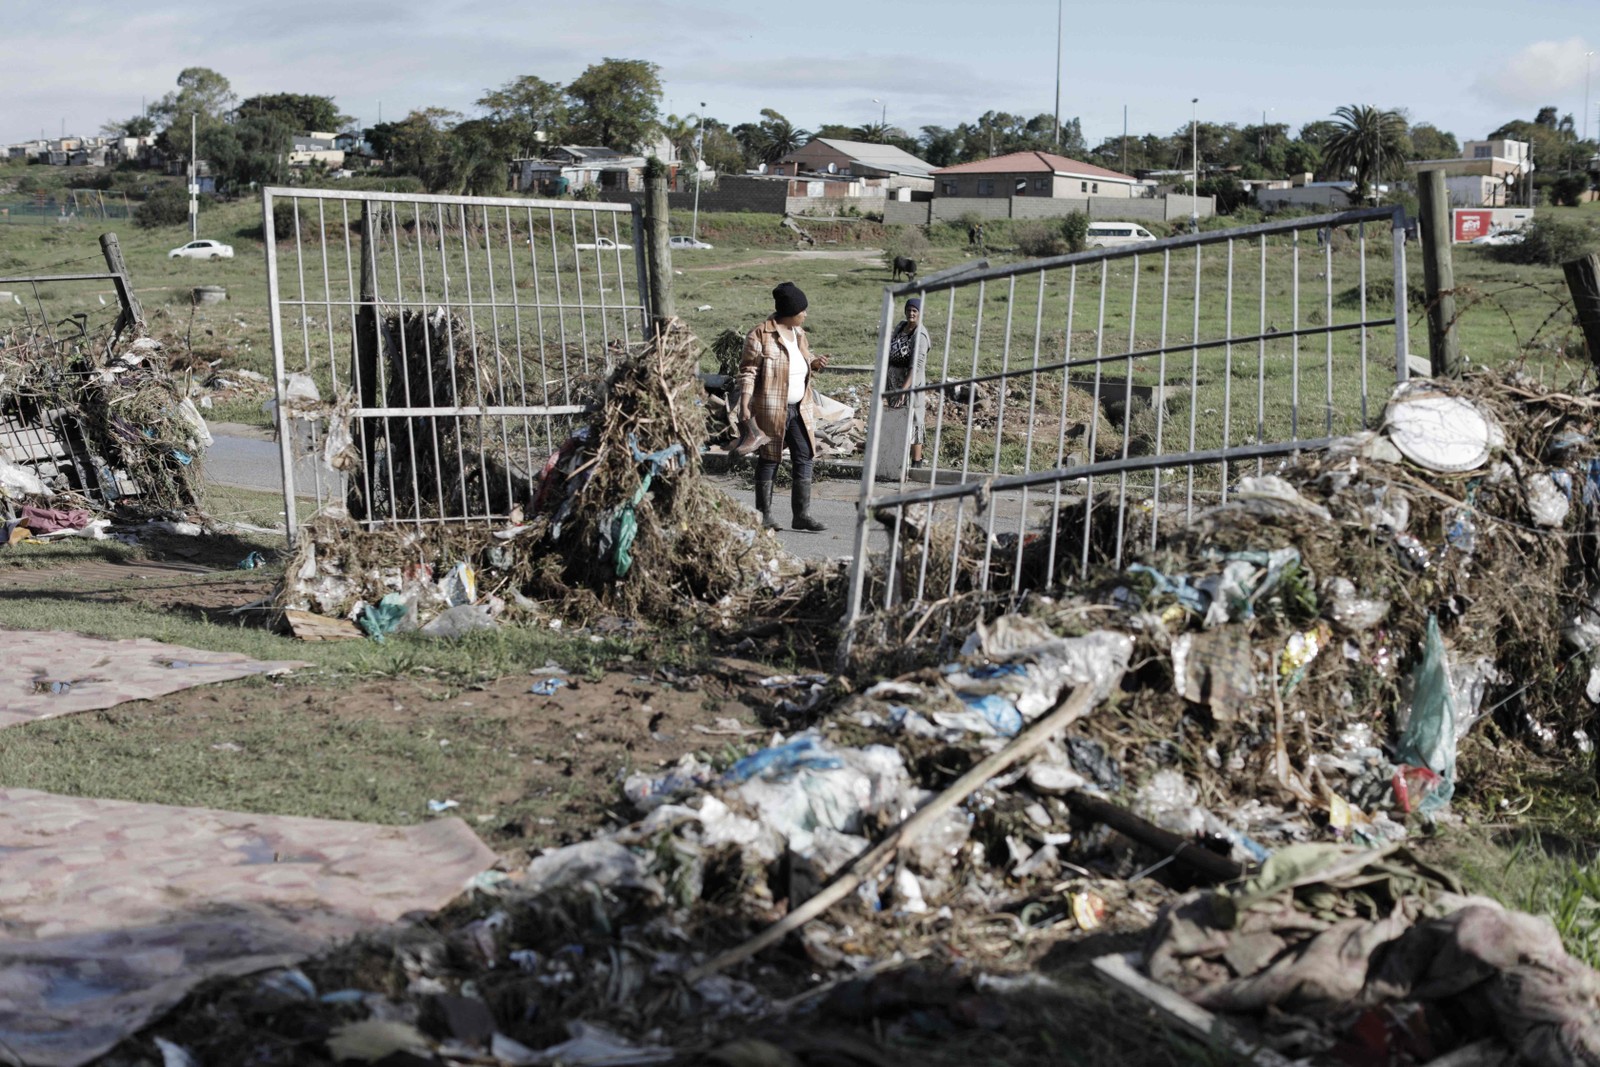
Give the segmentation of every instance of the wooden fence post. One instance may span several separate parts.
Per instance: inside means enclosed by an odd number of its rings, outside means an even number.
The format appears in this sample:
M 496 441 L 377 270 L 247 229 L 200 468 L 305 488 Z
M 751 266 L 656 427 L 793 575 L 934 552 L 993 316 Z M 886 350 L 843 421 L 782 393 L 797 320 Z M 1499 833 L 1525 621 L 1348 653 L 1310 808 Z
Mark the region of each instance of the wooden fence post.
M 1575 308 L 1577 319 L 1583 331 L 1590 362 L 1600 365 L 1600 255 L 1593 253 L 1564 264 L 1563 270 Z
M 109 232 L 101 235 L 99 240 L 108 270 L 119 277 L 116 286 L 122 310 L 114 328 L 118 334 L 130 326 L 143 327 L 144 319 L 142 308 L 129 279 L 116 234 Z
M 1462 371 L 1460 347 L 1457 331 L 1452 254 L 1453 231 L 1450 222 L 1450 204 L 1442 169 L 1420 170 L 1418 185 L 1422 231 L 1422 243 L 1430 360 L 1433 376 L 1458 378 Z M 1401 308 L 1398 313 L 1406 315 L 1407 309 Z
M 669 237 L 669 205 L 665 165 L 653 156 L 646 166 L 645 224 L 648 244 L 648 260 L 651 306 L 655 326 L 658 330 L 675 316 Z

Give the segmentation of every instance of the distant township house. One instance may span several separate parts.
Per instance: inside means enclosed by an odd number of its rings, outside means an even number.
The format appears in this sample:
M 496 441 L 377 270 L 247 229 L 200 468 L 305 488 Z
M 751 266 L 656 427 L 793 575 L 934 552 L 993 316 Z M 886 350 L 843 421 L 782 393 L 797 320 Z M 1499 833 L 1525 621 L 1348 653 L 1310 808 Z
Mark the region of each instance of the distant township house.
M 931 173 L 937 184 L 935 196 L 976 197 L 1017 197 L 1028 196 L 1058 198 L 1109 197 L 1128 199 L 1153 195 L 1153 187 L 1132 176 L 1066 157 L 1041 151 L 1022 151 L 939 169 Z
M 1021 151 L 933 170 L 933 198 L 930 204 L 892 205 L 885 211 L 885 222 L 914 224 L 975 218 L 1008 218 L 1031 219 L 1060 218 L 1076 211 L 1094 219 L 1138 221 L 1166 221 L 1188 218 L 1192 210 L 1204 218 L 1214 214 L 1214 198 L 1173 194 L 1158 196 L 1155 184 L 1126 174 L 1050 152 Z
M 346 148 L 339 146 L 339 134 L 324 132 L 302 132 L 293 134 L 288 162 L 291 168 L 306 168 L 317 162 L 330 169 L 341 169 L 345 164 Z
M 1424 170 L 1443 170 L 1451 206 L 1472 208 L 1506 206 L 1525 203 L 1535 165 L 1528 142 L 1505 139 L 1465 141 L 1460 158 L 1414 161 L 1406 164 L 1413 176 Z
M 649 155 L 654 155 L 668 165 L 670 178 L 676 170 L 677 153 L 670 140 L 663 137 L 631 154 L 600 146 L 564 145 L 553 148 L 540 158 L 519 158 L 511 160 L 509 178 L 513 190 L 555 195 L 577 192 L 592 187 L 604 193 L 642 192 L 644 188 L 644 172 Z
M 1264 211 L 1271 212 L 1287 209 L 1319 209 L 1325 211 L 1340 211 L 1356 206 L 1354 181 L 1315 181 L 1312 173 L 1302 173 L 1285 180 L 1252 182 L 1251 188 L 1256 206 Z M 1374 191 L 1380 194 L 1388 192 L 1388 185 L 1375 185 Z
M 830 138 L 818 137 L 791 152 L 770 167 L 769 173 L 781 176 L 814 178 L 818 180 L 839 179 L 877 179 L 862 184 L 886 192 L 904 189 L 925 192 L 933 191 L 932 165 L 895 146 Z

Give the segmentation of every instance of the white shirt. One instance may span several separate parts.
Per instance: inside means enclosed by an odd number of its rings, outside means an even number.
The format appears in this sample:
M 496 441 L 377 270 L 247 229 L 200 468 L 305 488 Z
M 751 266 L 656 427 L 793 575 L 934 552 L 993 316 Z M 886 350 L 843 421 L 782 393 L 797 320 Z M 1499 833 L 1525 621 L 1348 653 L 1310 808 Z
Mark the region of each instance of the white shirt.
M 798 404 L 803 398 L 805 391 L 808 366 L 800 350 L 796 329 L 779 325 L 777 334 L 789 353 L 788 372 L 787 404 Z

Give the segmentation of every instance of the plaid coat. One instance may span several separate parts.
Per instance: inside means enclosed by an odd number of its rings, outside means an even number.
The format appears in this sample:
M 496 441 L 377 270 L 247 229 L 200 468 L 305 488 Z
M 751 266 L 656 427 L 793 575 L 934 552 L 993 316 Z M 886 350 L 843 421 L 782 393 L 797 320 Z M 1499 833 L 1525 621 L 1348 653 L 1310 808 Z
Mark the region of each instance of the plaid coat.
M 770 316 L 746 336 L 740 364 L 739 384 L 741 400 L 747 404 L 756 423 L 772 440 L 758 452 L 761 459 L 775 461 L 780 459 L 783 452 L 787 418 L 787 396 L 790 353 L 780 338 L 776 322 Z M 816 449 L 814 431 L 817 420 L 814 391 L 811 385 L 811 367 L 815 357 L 811 354 L 803 327 L 796 327 L 794 331 L 800 353 L 807 365 L 805 390 L 799 406 L 806 434 L 814 455 Z

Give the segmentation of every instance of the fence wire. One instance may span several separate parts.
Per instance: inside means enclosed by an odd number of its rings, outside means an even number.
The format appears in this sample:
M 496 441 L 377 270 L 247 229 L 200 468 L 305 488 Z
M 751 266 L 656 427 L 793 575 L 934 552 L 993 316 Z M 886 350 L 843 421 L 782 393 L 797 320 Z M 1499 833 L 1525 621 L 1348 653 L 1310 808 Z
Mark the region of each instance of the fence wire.
M 1100 564 L 1119 568 L 1135 545 L 1154 544 L 1164 523 L 1191 521 L 1200 509 L 1225 501 L 1241 477 L 1263 474 L 1272 460 L 1359 430 L 1376 417 L 1395 382 L 1406 378 L 1407 328 L 1404 216 L 1399 208 L 1380 208 L 1301 218 L 985 269 L 951 271 L 885 291 L 846 621 L 969 593 L 1009 596 L 1066 586 Z M 901 298 L 922 297 L 922 322 L 934 337 L 924 383 L 887 388 L 887 358 Z M 911 467 L 907 416 L 924 407 L 926 467 Z M 869 524 L 888 527 L 888 551 L 877 561 L 867 555 Z M 882 577 L 868 601 L 868 573 Z

